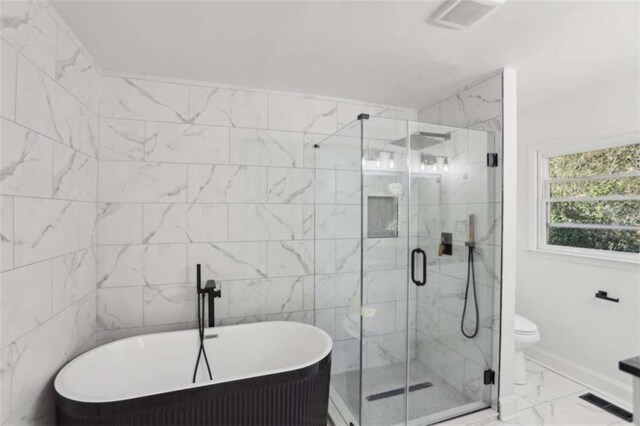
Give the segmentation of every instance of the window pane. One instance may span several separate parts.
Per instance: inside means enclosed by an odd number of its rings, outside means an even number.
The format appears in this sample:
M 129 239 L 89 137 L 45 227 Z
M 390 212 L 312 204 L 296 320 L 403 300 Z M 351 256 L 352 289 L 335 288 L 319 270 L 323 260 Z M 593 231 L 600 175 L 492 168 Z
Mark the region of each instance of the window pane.
M 615 225 L 640 226 L 640 200 L 633 201 L 609 201 L 587 202 L 552 202 L 550 210 L 550 223 L 558 223 L 592 224 Z
M 548 244 L 552 245 L 614 251 L 632 253 L 640 253 L 640 231 L 634 231 L 607 230 L 587 229 L 563 228 L 556 228 L 548 227 Z
M 549 178 L 557 178 L 587 176 L 602 175 L 640 171 L 640 144 L 630 145 L 555 157 L 549 159 Z
M 618 195 L 640 195 L 640 176 L 634 176 L 632 177 L 627 177 L 608 179 L 604 180 L 555 183 L 550 183 L 550 192 L 551 198 L 572 197 L 576 197 L 589 196 L 587 197 Z

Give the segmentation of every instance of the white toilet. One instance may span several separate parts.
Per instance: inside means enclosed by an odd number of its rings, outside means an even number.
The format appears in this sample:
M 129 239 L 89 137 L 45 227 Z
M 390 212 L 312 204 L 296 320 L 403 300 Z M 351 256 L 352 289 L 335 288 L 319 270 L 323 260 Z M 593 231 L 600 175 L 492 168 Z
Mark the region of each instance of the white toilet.
M 540 341 L 540 334 L 535 323 L 517 314 L 515 316 L 515 335 L 514 339 L 515 343 L 515 371 L 514 384 L 523 385 L 527 382 L 526 368 L 523 349 L 532 346 Z

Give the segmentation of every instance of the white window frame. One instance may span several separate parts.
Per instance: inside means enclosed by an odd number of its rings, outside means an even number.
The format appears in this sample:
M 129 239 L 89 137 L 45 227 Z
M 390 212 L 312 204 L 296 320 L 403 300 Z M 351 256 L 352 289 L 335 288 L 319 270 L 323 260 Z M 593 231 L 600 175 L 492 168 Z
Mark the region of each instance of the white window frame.
M 539 251 L 629 262 L 640 263 L 640 253 L 629 253 L 565 246 L 551 245 L 547 243 L 548 192 L 547 184 L 548 168 L 548 160 L 552 157 L 567 155 L 640 143 L 640 131 L 626 134 L 563 146 L 551 146 L 543 148 L 539 148 L 534 151 L 535 159 L 535 189 L 533 193 L 535 197 L 535 237 L 535 249 Z M 628 173 L 619 175 L 601 176 L 596 176 L 589 178 L 594 180 L 624 176 L 639 176 L 640 173 Z M 640 197 L 617 197 L 598 197 L 603 200 L 617 200 L 640 199 Z M 623 229 L 627 227 L 613 226 L 610 229 Z M 556 181 L 569 181 L 573 179 L 559 179 Z M 584 225 L 579 227 L 587 228 L 591 225 Z M 599 229 L 606 228 L 600 225 Z

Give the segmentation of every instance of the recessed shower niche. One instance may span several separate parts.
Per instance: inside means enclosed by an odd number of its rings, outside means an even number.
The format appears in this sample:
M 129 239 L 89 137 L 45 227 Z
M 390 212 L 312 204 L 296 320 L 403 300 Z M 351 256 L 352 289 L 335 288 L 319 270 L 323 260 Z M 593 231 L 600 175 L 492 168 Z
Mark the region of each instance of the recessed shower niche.
M 394 238 L 398 237 L 398 198 L 394 196 L 367 196 L 367 234 L 368 238 Z

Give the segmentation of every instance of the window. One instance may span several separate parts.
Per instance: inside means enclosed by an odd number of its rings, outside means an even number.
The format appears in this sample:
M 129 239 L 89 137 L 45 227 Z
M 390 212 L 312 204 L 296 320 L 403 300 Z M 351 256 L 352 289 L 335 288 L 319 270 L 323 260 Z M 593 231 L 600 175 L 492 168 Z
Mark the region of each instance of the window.
M 632 138 L 622 138 L 593 146 L 589 150 L 581 149 L 538 152 L 538 248 L 571 253 L 623 259 L 638 260 L 640 251 L 640 138 L 636 135 Z

